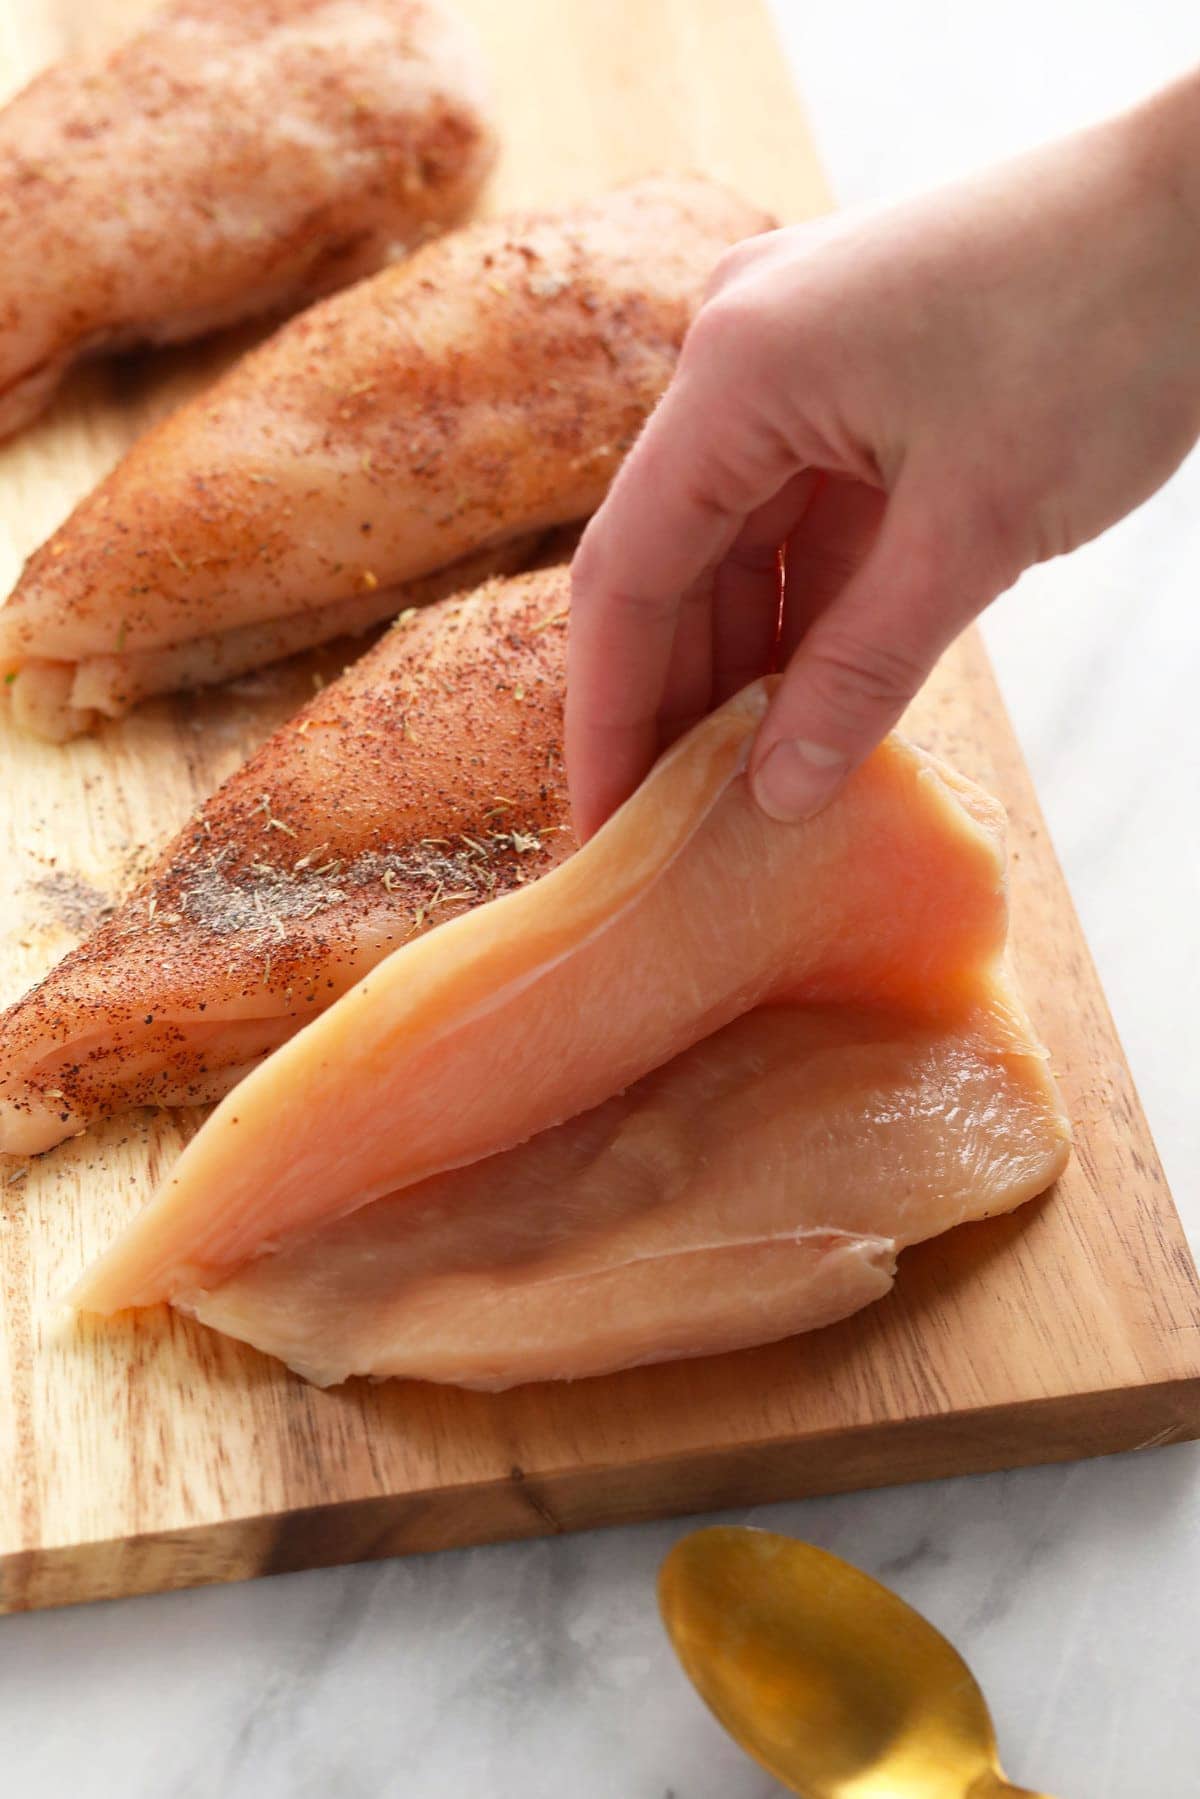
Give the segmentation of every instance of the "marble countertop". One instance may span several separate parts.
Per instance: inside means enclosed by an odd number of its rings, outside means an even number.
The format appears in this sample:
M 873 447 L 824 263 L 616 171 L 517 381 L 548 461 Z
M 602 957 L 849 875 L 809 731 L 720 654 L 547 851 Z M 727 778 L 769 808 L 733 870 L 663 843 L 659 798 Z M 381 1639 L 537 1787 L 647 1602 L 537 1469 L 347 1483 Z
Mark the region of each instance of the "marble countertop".
M 369 1799 L 450 1794 L 505 1799 L 764 1799 L 780 1790 L 721 1735 L 679 1673 L 656 1621 L 653 1578 L 661 1555 L 689 1524 L 676 1522 L 0 1620 L 0 1791 L 28 1799 Z M 1195 1799 L 1200 1748 L 1195 1662 L 1200 1643 L 1200 1447 L 1184 1446 L 1134 1457 L 789 1504 L 737 1515 L 829 1546 L 890 1582 L 959 1643 L 989 1694 L 1009 1772 L 1065 1799 Z M 1028 576 L 986 624 L 999 672 L 1194 1247 L 1200 1248 L 1200 1126 L 1194 1020 L 1200 1005 L 1200 603 L 1200 457 L 1194 457 L 1156 499 L 1094 546 Z M 852 204 L 933 183 L 1115 108 L 1200 57 L 1200 12 L 1187 0 L 1017 0 L 1003 9 L 945 5 L 942 0 L 776 0 L 781 30 L 839 198 Z

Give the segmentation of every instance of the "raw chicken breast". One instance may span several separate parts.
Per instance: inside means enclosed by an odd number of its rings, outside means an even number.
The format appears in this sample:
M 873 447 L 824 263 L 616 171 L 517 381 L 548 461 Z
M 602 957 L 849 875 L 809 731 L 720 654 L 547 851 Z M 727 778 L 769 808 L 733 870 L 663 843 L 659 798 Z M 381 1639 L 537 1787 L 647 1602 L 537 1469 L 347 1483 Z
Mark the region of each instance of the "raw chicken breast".
M 354 1375 L 409 1376 L 494 1389 L 526 1381 L 592 1375 L 646 1362 L 747 1347 L 835 1321 L 888 1292 L 900 1248 L 964 1221 L 1013 1207 L 1041 1191 L 1063 1168 L 1068 1140 L 1044 1061 L 1036 1047 L 982 1012 L 949 1029 L 900 1012 L 843 1007 L 765 1006 L 740 1018 L 598 1107 L 498 1155 L 432 1178 L 341 1218 L 274 1254 L 260 1255 L 211 1292 L 177 1296 L 176 1304 L 205 1323 L 279 1357 L 320 1386 Z
M 224 666 L 220 640 L 238 633 L 239 655 L 278 653 L 277 638 L 305 615 L 304 635 L 343 629 L 343 608 L 517 535 L 584 517 L 598 504 L 623 454 L 670 376 L 683 335 L 721 250 L 769 222 L 762 214 L 715 184 L 692 177 L 647 180 L 566 212 L 471 225 L 292 321 L 203 394 L 147 434 L 28 564 L 0 617 L 0 672 L 15 678 L 16 715 L 42 734 L 62 738 L 166 685 L 208 680 Z
M 398 626 L 268 741 L 198 812 L 123 906 L 0 1020 L 0 1150 L 34 1154 L 96 1119 L 144 1103 L 190 1103 L 220 1097 L 243 1073 L 406 939 L 553 866 L 572 848 L 560 754 L 568 572 L 553 566 L 403 615 Z M 401 594 L 409 606 L 485 573 L 491 553 Z M 502 554 L 529 553 L 518 543 Z
M 845 1125 L 811 1101 L 812 1150 L 777 1087 L 803 1075 L 823 1037 L 771 1040 L 769 1023 L 719 1038 L 757 1008 L 868 1008 L 895 1016 L 872 1028 L 894 1043 L 911 1079 L 883 1081 L 883 1099 L 864 1076 L 849 1107 L 854 1129 L 897 1120 L 890 1167 L 924 1170 L 920 1179 L 887 1185 L 869 1234 L 902 1242 L 977 1210 L 1016 1204 L 1053 1178 L 1064 1152 L 1064 1126 L 1042 1058 L 1002 966 L 1007 920 L 1001 809 L 977 788 L 895 736 L 879 748 L 823 813 L 800 827 L 768 820 L 751 801 L 744 765 L 771 683 L 758 682 L 710 716 L 662 758 L 642 787 L 585 847 L 530 886 L 463 915 L 399 950 L 257 1070 L 213 1113 L 152 1202 L 77 1290 L 76 1303 L 101 1312 L 173 1298 L 195 1306 L 262 1254 L 292 1248 L 389 1194 L 383 1242 L 406 1194 L 438 1208 L 448 1190 L 422 1185 L 525 1144 L 534 1177 L 571 1187 L 593 1109 L 674 1064 L 614 1115 L 646 1135 L 652 1160 L 703 1110 L 704 1063 L 685 1059 L 705 1040 L 750 1134 L 765 1132 L 751 1234 L 783 1228 L 772 1167 L 795 1157 L 819 1167 Z M 634 1332 L 625 1348 L 611 1335 L 600 1365 L 729 1342 L 728 1319 L 664 1350 Z M 445 1356 L 456 1377 L 498 1382 L 552 1369 L 513 1346 L 511 1363 Z M 716 1247 L 737 1209 L 697 1164 L 683 1182 L 681 1204 L 717 1205 Z M 786 1308 L 768 1304 L 755 1325 L 753 1282 L 738 1301 L 737 1341 L 777 1334 Z M 794 1198 L 798 1228 L 824 1229 L 832 1159 L 808 1199 Z M 618 1161 L 596 1213 L 601 1236 L 630 1189 Z M 880 1291 L 891 1248 L 857 1254 Z M 496 1173 L 498 1205 L 524 1182 L 516 1162 Z M 319 1340 L 301 1349 L 292 1338 L 289 1353 L 315 1371 L 326 1367 Z M 650 1243 L 670 1240 L 648 1211 L 630 1229 Z M 836 1230 L 862 1234 L 849 1196 Z M 687 1221 L 682 1242 L 705 1243 L 707 1226 Z M 938 1210 L 922 1213 L 921 1180 L 938 1193 Z M 913 1070 L 929 1054 L 940 1071 L 925 1084 Z M 594 1323 L 584 1308 L 573 1319 L 580 1345 Z M 844 1266 L 838 1280 L 861 1293 L 861 1273 Z M 1004 1095 L 1010 1069 L 1026 1116 Z M 556 1143 L 528 1141 L 578 1120 Z M 1008 1114 L 989 1131 L 989 1109 L 1001 1098 Z M 668 1121 L 664 1136 L 653 1121 L 660 1099 Z M 664 1306 L 675 1274 L 662 1270 Z
M 186 339 L 233 320 L 295 304 L 375 270 L 391 256 L 464 216 L 494 156 L 478 54 L 463 26 L 438 0 L 177 0 L 106 57 L 67 59 L 40 75 L 0 113 L 0 203 L 5 251 L 4 298 L 0 313 L 0 436 L 16 430 L 45 405 L 69 364 L 82 353 L 104 347 Z

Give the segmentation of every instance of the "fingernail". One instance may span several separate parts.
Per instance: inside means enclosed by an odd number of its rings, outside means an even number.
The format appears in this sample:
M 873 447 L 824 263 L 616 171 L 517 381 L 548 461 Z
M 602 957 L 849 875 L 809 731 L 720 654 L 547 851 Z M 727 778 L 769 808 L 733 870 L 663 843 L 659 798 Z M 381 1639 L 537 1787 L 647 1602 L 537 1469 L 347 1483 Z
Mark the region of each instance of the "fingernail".
M 819 812 L 832 796 L 847 770 L 846 758 L 839 752 L 807 740 L 782 740 L 773 747 L 758 770 L 753 783 L 756 802 L 767 815 L 781 822 L 798 822 Z

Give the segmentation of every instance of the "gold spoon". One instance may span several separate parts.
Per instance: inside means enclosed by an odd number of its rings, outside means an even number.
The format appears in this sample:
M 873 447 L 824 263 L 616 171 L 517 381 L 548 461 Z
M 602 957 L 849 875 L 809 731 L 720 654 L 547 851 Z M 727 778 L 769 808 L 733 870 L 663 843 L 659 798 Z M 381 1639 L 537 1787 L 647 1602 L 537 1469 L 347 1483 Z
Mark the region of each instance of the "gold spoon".
M 960 1655 L 924 1618 L 884 1586 L 829 1553 L 774 1533 L 739 1527 L 712 1527 L 690 1534 L 671 1549 L 659 1574 L 659 1599 L 665 1625 L 686 1672 L 717 1719 L 744 1749 L 802 1799 L 1047 1799 L 1010 1784 L 1000 1771 L 993 1726 L 983 1695 Z

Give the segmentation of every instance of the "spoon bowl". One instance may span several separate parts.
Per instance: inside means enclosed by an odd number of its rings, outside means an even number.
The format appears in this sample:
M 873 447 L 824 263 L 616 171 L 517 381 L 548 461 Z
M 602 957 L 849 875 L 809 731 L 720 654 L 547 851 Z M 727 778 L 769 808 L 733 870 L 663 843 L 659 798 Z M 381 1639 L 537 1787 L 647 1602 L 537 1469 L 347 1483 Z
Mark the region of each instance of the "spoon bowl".
M 665 1625 L 687 1675 L 727 1732 L 782 1783 L 806 1799 L 1040 1799 L 1005 1780 L 998 1759 L 994 1729 L 983 1695 L 961 1656 L 937 1630 L 889 1589 L 828 1552 L 771 1532 L 738 1527 L 711 1527 L 690 1534 L 673 1547 L 660 1570 L 659 1599 Z

